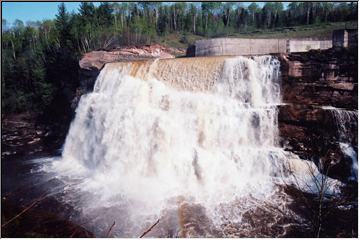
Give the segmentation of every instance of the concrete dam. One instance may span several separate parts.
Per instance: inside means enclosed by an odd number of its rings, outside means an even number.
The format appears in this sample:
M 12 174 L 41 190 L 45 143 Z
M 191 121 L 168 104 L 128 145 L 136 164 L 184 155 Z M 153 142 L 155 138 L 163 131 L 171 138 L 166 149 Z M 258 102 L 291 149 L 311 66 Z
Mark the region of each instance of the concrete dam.
M 303 39 L 299 40 L 295 39 L 255 39 L 233 38 L 216 38 L 214 39 L 210 39 L 200 40 L 196 41 L 194 46 L 195 50 L 193 53 L 196 56 L 210 56 L 233 55 L 253 55 L 276 54 L 283 53 L 300 52 L 304 52 L 308 51 L 312 49 L 323 50 L 328 49 L 332 47 L 332 40 L 309 40 Z
M 234 56 L 274 54 L 303 52 L 307 52 L 311 50 L 325 50 L 333 47 L 339 47 L 352 48 L 357 46 L 357 30 L 351 29 L 345 29 L 343 30 L 337 30 L 333 31 L 332 39 L 321 40 L 312 38 L 302 38 L 297 39 L 291 38 L 288 39 L 284 38 L 255 39 L 247 38 L 218 38 L 197 40 L 194 45 L 189 48 L 187 55 L 190 56 L 220 56 L 227 55 Z

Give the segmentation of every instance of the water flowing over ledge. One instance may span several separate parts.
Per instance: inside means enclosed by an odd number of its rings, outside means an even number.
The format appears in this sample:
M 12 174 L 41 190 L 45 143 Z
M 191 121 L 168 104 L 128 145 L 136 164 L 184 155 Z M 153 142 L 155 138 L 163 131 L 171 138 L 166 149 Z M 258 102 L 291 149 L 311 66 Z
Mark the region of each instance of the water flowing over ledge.
M 162 60 L 107 64 L 101 72 L 95 84 L 93 92 L 83 96 L 80 101 L 64 147 L 62 158 L 46 170 L 54 173 L 63 181 L 71 185 L 63 200 L 79 209 L 92 227 L 99 233 L 115 218 L 117 223 L 114 233 L 118 236 L 138 236 L 145 227 L 159 218 L 164 220 L 152 234 L 157 236 L 232 236 L 230 231 L 221 232 L 228 227 L 246 231 L 248 236 L 258 236 L 256 226 L 247 222 L 250 211 L 262 211 L 269 206 L 280 208 L 282 212 L 270 211 L 269 227 L 274 226 L 283 218 L 291 216 L 297 224 L 301 222 L 287 206 L 292 201 L 281 188 L 286 185 L 295 185 L 305 191 L 316 192 L 315 179 L 323 177 L 313 163 L 301 161 L 298 157 L 281 149 L 278 142 L 277 105 L 281 104 L 280 77 L 280 62 L 273 56 L 249 57 L 223 57 L 187 59 Z M 192 230 L 187 221 L 198 218 L 208 220 L 201 231 Z M 339 182 L 330 179 L 327 194 L 338 193 Z M 287 230 L 284 226 L 277 234 L 282 235 Z M 188 211 L 193 212 L 190 218 L 183 217 Z

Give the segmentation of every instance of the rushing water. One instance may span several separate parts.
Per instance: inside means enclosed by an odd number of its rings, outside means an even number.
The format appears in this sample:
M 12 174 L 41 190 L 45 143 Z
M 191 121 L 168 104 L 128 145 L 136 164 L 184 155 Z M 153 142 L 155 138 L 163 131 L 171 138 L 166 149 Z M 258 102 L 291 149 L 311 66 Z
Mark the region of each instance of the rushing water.
M 293 225 L 302 221 L 287 206 L 293 200 L 283 192 L 281 186 L 291 184 L 309 191 L 316 191 L 311 179 L 321 176 L 313 165 L 300 160 L 295 156 L 285 152 L 278 146 L 277 106 L 281 101 L 279 60 L 270 56 L 249 58 L 239 57 L 225 58 L 181 59 L 107 64 L 99 75 L 92 93 L 82 96 L 67 137 L 61 159 L 46 169 L 68 185 L 66 193 L 61 200 L 75 207 L 81 213 L 77 220 L 81 221 L 99 236 L 103 236 L 114 221 L 113 236 L 137 237 L 158 219 L 159 223 L 147 236 L 282 236 L 291 222 L 279 224 L 284 217 L 294 220 Z M 268 231 L 263 233 L 254 216 L 265 220 Z M 339 185 L 333 180 L 332 185 Z M 336 191 L 335 187 L 328 191 Z

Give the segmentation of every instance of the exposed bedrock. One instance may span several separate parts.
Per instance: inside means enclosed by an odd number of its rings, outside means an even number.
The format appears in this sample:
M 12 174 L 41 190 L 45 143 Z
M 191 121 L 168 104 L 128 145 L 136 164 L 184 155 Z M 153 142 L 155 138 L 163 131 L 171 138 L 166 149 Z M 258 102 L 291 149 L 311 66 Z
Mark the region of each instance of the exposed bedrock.
M 317 162 L 321 160 L 326 162 L 329 169 L 329 175 L 342 180 L 348 180 L 354 173 L 354 153 L 357 153 L 357 99 L 358 95 L 357 62 L 357 51 L 345 49 L 331 49 L 322 51 L 312 51 L 304 53 L 294 53 L 280 56 L 282 64 L 282 92 L 284 105 L 279 107 L 279 129 L 282 145 L 288 150 L 295 152 L 303 158 L 311 159 Z
M 355 50 L 341 49 L 332 49 L 321 51 L 313 51 L 301 53 L 294 53 L 285 55 L 281 55 L 283 74 L 282 79 L 283 83 L 282 87 L 283 97 L 283 102 L 288 103 L 307 104 L 325 106 L 332 106 L 340 108 L 357 109 L 357 56 Z

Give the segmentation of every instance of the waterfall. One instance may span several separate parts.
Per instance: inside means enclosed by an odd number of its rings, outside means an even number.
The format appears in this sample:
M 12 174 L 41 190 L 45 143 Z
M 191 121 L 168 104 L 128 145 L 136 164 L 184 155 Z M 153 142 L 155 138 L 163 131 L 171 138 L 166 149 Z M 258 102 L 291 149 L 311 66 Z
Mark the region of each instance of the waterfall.
M 280 203 L 274 195 L 279 192 L 278 186 L 286 176 L 287 156 L 278 145 L 277 105 L 281 103 L 280 84 L 280 62 L 272 56 L 251 57 L 226 57 L 212 58 L 163 60 L 107 64 L 98 77 L 92 93 L 82 96 L 65 142 L 61 160 L 54 163 L 54 171 L 65 181 L 77 184 L 73 195 L 80 194 L 79 200 L 74 197 L 68 197 L 66 201 L 78 206 L 93 221 L 97 220 L 97 228 L 104 222 L 118 219 L 116 233 L 120 236 L 138 236 L 147 224 L 173 209 L 183 209 L 178 207 L 185 202 L 196 204 L 204 208 L 207 216 L 215 226 L 222 226 L 223 222 L 242 223 L 242 214 L 258 204 L 259 201 Z M 303 169 L 302 161 L 294 161 L 290 164 Z M 107 215 L 99 220 L 101 214 L 99 209 L 106 209 Z
M 351 127 L 353 123 L 357 123 L 358 119 L 358 111 L 352 111 L 331 107 L 324 107 L 324 109 L 330 110 L 335 120 L 337 128 L 337 131 L 339 135 L 339 140 L 338 138 L 340 148 L 344 155 L 348 157 L 351 161 L 351 176 L 348 178 L 351 180 L 356 180 L 357 182 L 358 171 L 357 154 L 352 146 L 352 137 L 354 133 L 352 132 Z
M 352 162 L 351 165 L 351 175 L 349 179 L 350 180 L 357 181 L 358 177 L 358 169 L 357 154 L 351 145 L 352 144 L 346 143 L 342 143 L 342 142 L 338 144 L 340 144 L 340 148 L 344 154 L 350 158 Z
M 353 111 L 347 110 L 331 107 L 327 107 L 323 108 L 326 109 L 330 110 L 336 122 L 337 128 L 339 135 L 339 141 L 350 142 L 351 142 L 351 135 L 353 134 L 351 131 L 351 124 L 357 122 L 358 116 L 358 115 L 357 111 Z

